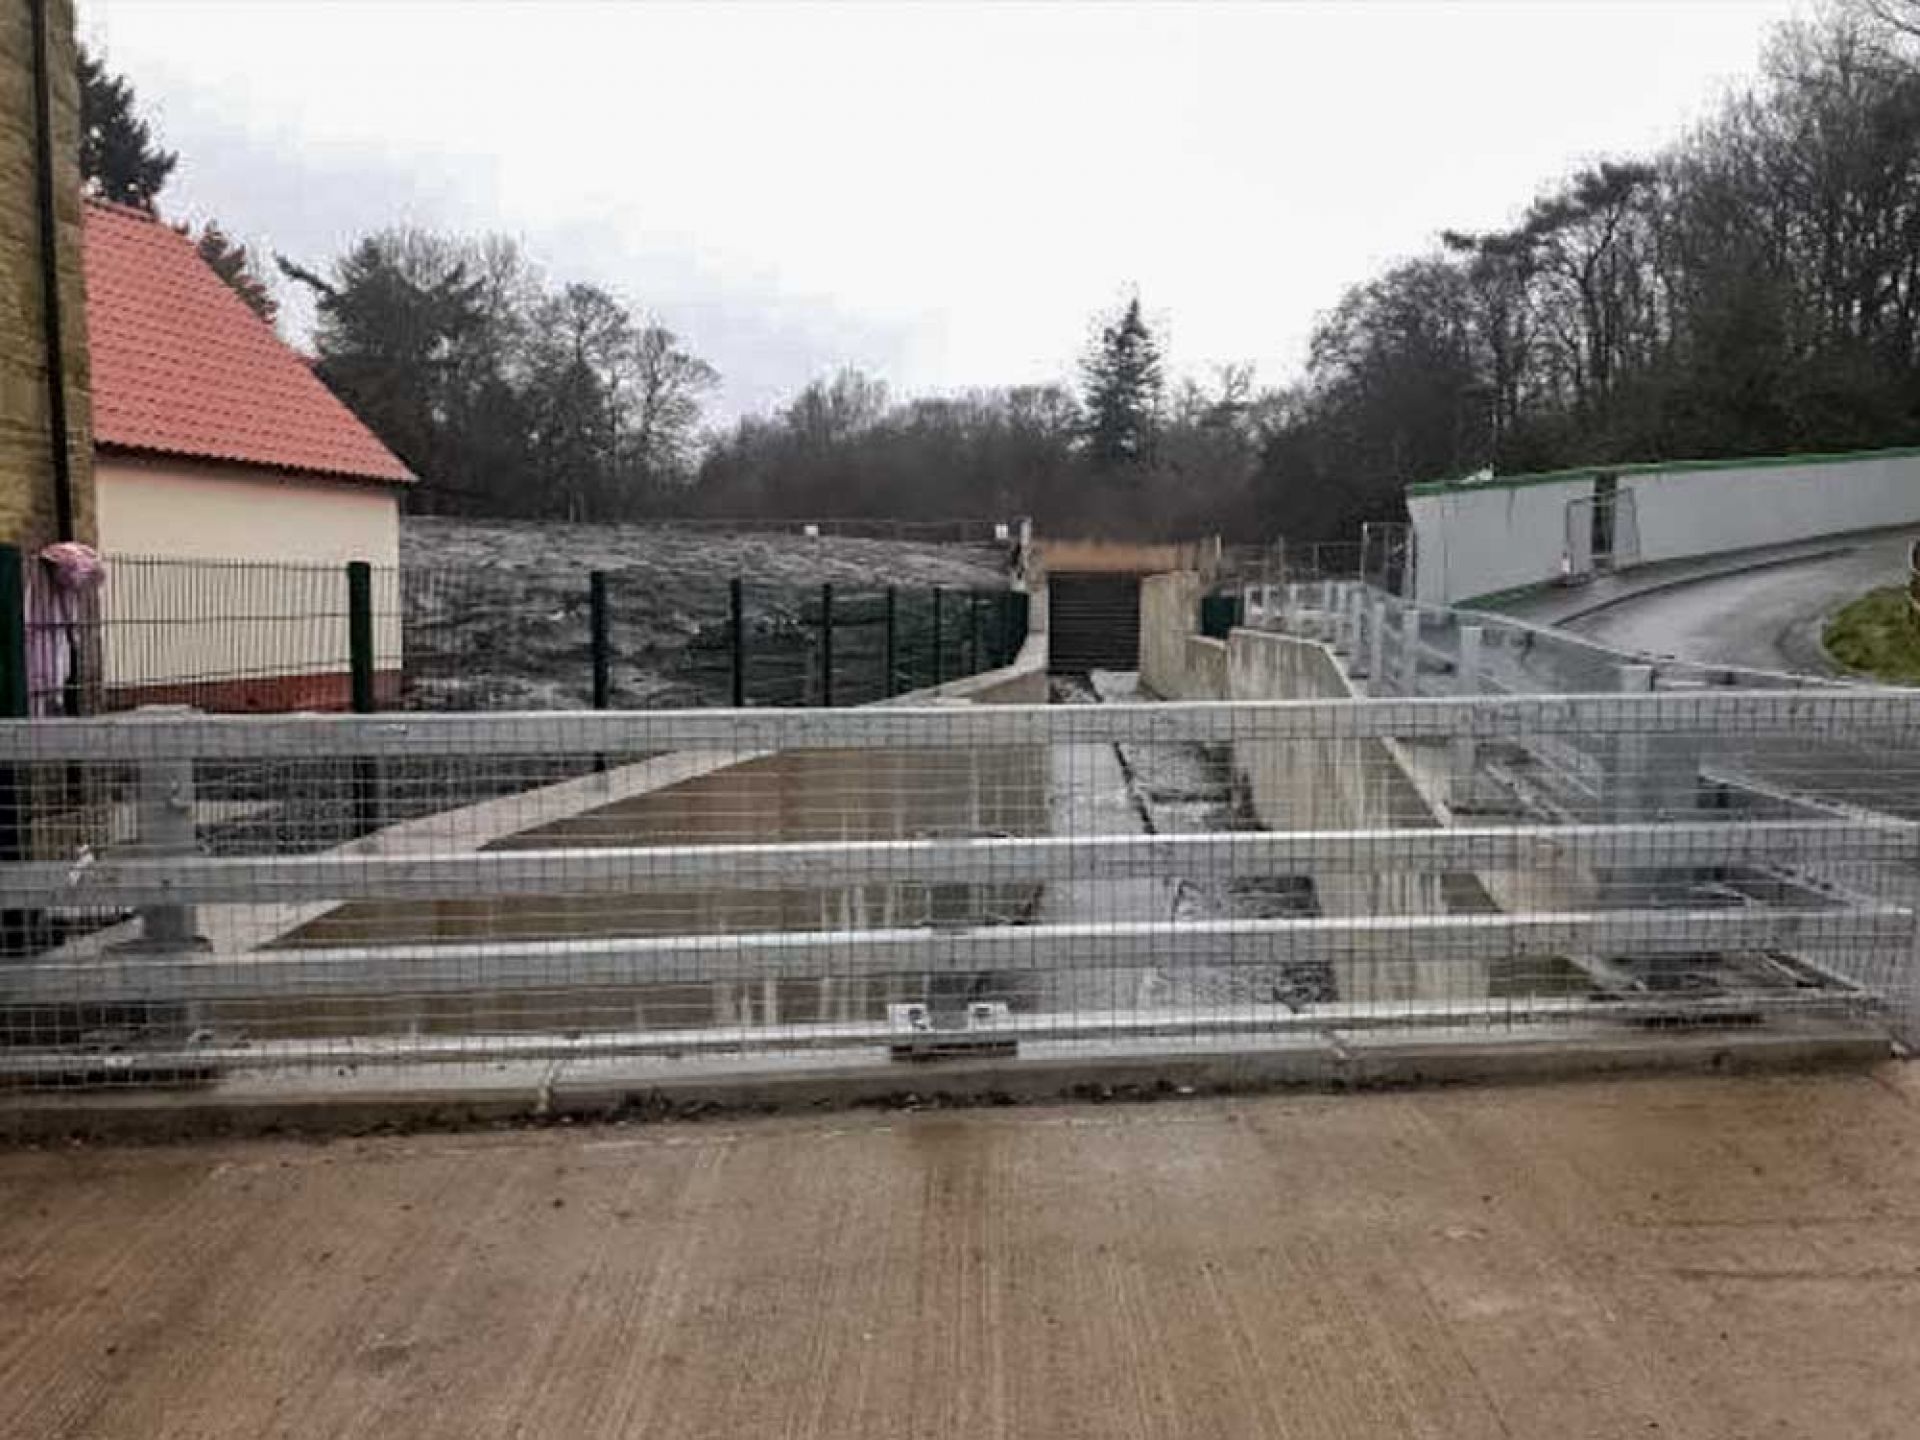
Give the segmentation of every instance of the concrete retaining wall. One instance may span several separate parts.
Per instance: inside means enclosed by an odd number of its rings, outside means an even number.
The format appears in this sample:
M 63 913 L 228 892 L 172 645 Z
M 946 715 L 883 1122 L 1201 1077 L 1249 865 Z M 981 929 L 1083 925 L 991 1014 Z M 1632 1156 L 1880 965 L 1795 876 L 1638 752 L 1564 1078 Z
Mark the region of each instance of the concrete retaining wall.
M 908 706 L 945 703 L 1012 704 L 1021 703 L 1044 704 L 1048 699 L 1048 645 L 1046 631 L 1031 629 L 1020 650 L 1008 665 L 934 686 L 912 691 L 879 703 L 894 706 Z
M 1147 577 L 1141 586 L 1141 682 L 1148 691 L 1166 700 L 1216 700 L 1228 698 L 1227 649 L 1226 643 L 1197 634 L 1199 605 L 1204 586 L 1201 576 L 1189 570 Z
M 1631 495 L 1638 550 L 1628 563 L 1644 564 L 1734 552 L 1886 527 L 1920 524 L 1920 450 L 1892 450 L 1849 455 L 1596 468 L 1550 475 L 1513 477 L 1471 485 L 1415 487 L 1407 497 L 1416 543 L 1416 594 L 1422 602 L 1450 603 L 1555 580 L 1567 542 L 1568 502 L 1593 497 L 1597 476 L 1613 475 L 1622 495 Z
M 1185 670 L 1184 648 L 1187 637 L 1196 630 L 1200 589 L 1199 575 L 1188 570 L 1147 576 L 1140 585 L 1140 627 L 1141 683 L 1154 693 L 1165 698 L 1179 698 Z
M 1354 698 L 1357 693 L 1333 653 L 1322 643 L 1264 631 L 1236 629 L 1225 643 L 1195 634 L 1202 583 L 1197 573 L 1180 572 L 1147 578 L 1142 587 L 1142 684 L 1168 700 L 1274 700 Z M 1410 777 L 1408 758 L 1395 743 L 1371 740 L 1240 743 L 1234 747 L 1234 766 L 1258 818 L 1266 828 L 1337 830 L 1437 825 L 1437 814 Z M 1313 876 L 1322 911 L 1334 915 L 1435 913 L 1443 909 L 1441 876 L 1383 874 Z
M 1269 829 L 1329 830 L 1430 827 L 1438 823 L 1436 813 L 1413 782 L 1400 747 L 1390 741 L 1352 739 L 1245 743 L 1235 746 L 1235 763 L 1259 822 Z M 1237 629 L 1227 642 L 1227 699 L 1242 700 L 1348 699 L 1357 694 L 1332 652 L 1319 643 L 1266 632 Z M 1439 875 L 1390 873 L 1313 876 L 1323 914 L 1338 915 L 1438 913 L 1444 909 Z
M 1558 576 L 1566 534 L 1566 512 L 1569 501 L 1593 494 L 1593 476 L 1581 475 L 1558 483 L 1515 486 L 1491 484 L 1434 495 L 1410 495 L 1407 502 L 1415 539 L 1417 598 L 1424 603 L 1446 603 L 1515 588 L 1549 583 Z
M 1184 683 L 1178 698 L 1192 700 L 1216 700 L 1229 698 L 1229 647 L 1226 642 L 1199 635 L 1188 635 L 1182 648 L 1184 667 Z

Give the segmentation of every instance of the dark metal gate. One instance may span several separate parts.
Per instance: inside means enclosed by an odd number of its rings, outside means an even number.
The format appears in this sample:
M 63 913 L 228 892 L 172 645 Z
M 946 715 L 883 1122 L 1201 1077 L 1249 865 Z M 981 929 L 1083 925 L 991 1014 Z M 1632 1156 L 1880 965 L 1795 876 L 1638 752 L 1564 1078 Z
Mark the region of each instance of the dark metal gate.
M 1130 574 L 1054 573 L 1048 579 L 1049 669 L 1055 673 L 1086 673 L 1092 670 L 1136 670 L 1139 664 L 1140 578 Z

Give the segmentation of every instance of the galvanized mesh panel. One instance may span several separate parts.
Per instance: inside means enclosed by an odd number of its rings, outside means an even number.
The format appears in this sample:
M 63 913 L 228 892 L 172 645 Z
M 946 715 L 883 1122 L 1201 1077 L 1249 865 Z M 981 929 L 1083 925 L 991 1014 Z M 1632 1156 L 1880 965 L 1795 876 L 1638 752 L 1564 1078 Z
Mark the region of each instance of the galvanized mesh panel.
M 0 726 L 0 873 L 0 1073 L 19 1083 L 90 1085 L 309 1067 L 465 1060 L 993 1053 L 1101 1046 L 1271 1045 L 1374 1033 L 1775 1025 L 1818 1016 L 1904 1016 L 1910 1000 L 1920 813 L 1920 698 L 1857 690 L 1295 702 L 277 718 L 148 716 Z
M 1773 690 L 1846 688 L 1846 681 L 1625 653 L 1564 630 L 1533 625 L 1503 615 L 1441 606 L 1424 606 L 1362 583 L 1330 580 L 1247 586 L 1240 593 L 1242 612 L 1255 626 L 1328 643 L 1342 658 L 1345 670 L 1371 695 L 1538 694 L 1591 694 L 1650 689 L 1691 690 L 1709 686 Z

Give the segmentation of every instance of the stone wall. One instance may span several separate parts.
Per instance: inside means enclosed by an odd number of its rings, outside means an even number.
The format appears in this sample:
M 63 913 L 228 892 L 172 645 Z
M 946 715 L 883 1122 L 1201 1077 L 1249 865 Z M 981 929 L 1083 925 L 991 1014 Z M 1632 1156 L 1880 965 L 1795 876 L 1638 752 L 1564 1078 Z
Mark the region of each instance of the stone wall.
M 0 540 L 32 548 L 56 538 L 50 417 L 42 338 L 44 309 L 40 272 L 40 221 L 36 184 L 37 115 L 35 111 L 31 0 L 0 0 L 0 335 L 7 339 L 0 347 Z M 78 158 L 78 94 L 71 0 L 46 0 L 56 168 L 55 185 L 67 407 L 77 536 L 90 541 L 94 536 L 88 377 Z

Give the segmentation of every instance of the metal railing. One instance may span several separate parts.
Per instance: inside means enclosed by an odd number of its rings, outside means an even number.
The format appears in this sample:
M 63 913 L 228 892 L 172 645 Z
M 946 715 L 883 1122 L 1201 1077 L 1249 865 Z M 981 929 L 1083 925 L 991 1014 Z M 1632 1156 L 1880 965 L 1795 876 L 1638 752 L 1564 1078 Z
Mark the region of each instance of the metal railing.
M 1315 1043 L 1366 1032 L 1587 1034 L 1668 1025 L 1784 1026 L 1814 1018 L 1904 1027 L 1911 1007 L 1920 837 L 1920 696 L 1875 690 L 1756 692 L 1723 689 L 1614 695 L 1109 706 L 294 717 L 143 715 L 0 726 L 0 932 L 0 1075 L 25 1084 L 94 1085 L 319 1066 L 649 1057 L 661 1065 L 830 1051 L 859 1056 Z
M 1347 659 L 1348 673 L 1366 681 L 1368 694 L 1384 696 L 1475 694 L 1571 694 L 1720 687 L 1773 690 L 1847 688 L 1851 682 L 1810 675 L 1713 664 L 1618 650 L 1558 628 L 1535 625 L 1496 613 L 1418 603 L 1356 580 L 1247 587 L 1242 593 L 1242 611 L 1248 623 L 1326 641 Z

